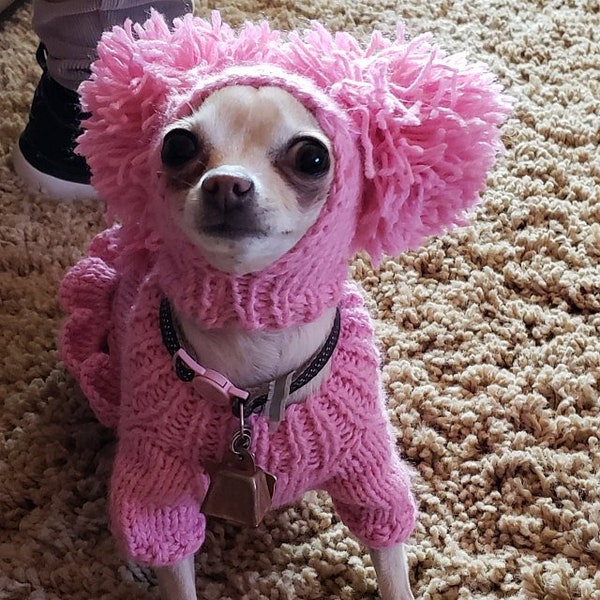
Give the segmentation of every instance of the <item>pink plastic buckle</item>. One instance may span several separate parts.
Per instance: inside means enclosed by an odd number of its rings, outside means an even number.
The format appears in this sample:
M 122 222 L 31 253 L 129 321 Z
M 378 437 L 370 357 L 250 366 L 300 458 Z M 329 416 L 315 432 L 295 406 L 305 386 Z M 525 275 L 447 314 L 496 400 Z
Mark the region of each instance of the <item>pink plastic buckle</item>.
M 193 381 L 195 387 L 206 400 L 221 404 L 225 403 L 229 404 L 232 400 L 237 399 L 246 400 L 250 396 L 248 392 L 237 387 L 228 379 L 220 373 L 214 370 L 206 368 L 199 364 L 181 347 L 174 355 L 175 360 L 178 358 L 184 362 L 186 366 L 197 374 Z

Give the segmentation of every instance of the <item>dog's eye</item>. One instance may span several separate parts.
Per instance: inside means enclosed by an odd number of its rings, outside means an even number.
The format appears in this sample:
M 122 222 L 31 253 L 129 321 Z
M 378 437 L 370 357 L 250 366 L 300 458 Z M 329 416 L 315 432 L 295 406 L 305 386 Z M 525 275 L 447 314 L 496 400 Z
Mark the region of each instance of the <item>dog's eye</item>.
M 303 175 L 313 177 L 319 177 L 327 173 L 330 167 L 330 158 L 328 149 L 322 142 L 315 138 L 309 137 L 305 137 L 294 141 L 288 151 L 288 161 L 295 171 Z
M 182 128 L 170 130 L 164 137 L 161 152 L 162 163 L 169 167 L 178 167 L 182 166 L 198 154 L 200 144 L 197 137 L 191 132 Z

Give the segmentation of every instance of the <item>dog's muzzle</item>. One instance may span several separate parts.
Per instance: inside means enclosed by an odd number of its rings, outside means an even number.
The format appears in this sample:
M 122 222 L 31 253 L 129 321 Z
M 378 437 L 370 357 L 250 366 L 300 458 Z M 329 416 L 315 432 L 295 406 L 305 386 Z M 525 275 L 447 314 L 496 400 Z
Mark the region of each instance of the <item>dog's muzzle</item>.
M 263 226 L 258 216 L 258 208 L 256 187 L 251 176 L 243 167 L 235 166 L 221 166 L 205 173 L 200 182 L 199 190 L 200 208 L 199 227 L 202 232 L 220 237 L 231 238 L 237 238 L 249 236 L 264 235 Z

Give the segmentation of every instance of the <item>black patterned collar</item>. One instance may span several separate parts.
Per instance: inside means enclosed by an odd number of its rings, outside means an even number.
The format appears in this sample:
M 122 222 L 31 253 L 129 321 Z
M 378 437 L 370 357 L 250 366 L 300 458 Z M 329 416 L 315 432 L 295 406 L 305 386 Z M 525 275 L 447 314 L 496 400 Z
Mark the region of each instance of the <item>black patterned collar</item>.
M 212 390 L 217 389 L 220 396 L 227 398 L 231 401 L 234 414 L 238 414 L 243 404 L 245 416 L 262 412 L 267 404 L 273 404 L 274 395 L 282 399 L 268 411 L 271 420 L 280 421 L 286 405 L 286 399 L 311 381 L 323 370 L 330 360 L 336 348 L 341 328 L 341 317 L 339 308 L 337 309 L 332 328 L 327 339 L 320 349 L 303 365 L 297 369 L 274 380 L 252 389 L 242 390 L 236 387 L 221 374 L 203 367 L 196 362 L 180 342 L 169 301 L 164 297 L 160 304 L 159 317 L 160 327 L 163 343 L 174 360 L 174 367 L 178 378 L 182 381 L 190 383 L 200 377 Z

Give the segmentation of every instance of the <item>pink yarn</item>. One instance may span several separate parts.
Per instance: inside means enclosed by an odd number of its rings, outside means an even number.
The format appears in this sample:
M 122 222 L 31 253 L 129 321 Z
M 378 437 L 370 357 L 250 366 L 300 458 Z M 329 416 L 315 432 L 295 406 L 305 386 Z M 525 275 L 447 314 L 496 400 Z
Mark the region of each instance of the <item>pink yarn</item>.
M 271 435 L 264 417 L 254 417 L 254 448 L 258 464 L 278 476 L 275 505 L 285 504 L 315 486 L 329 490 L 341 518 L 369 547 L 385 547 L 407 539 L 415 523 L 415 510 L 407 469 L 396 456 L 378 378 L 379 361 L 368 316 L 358 295 L 347 282 L 347 260 L 357 250 L 367 250 L 375 260 L 420 244 L 424 238 L 463 222 L 462 212 L 475 202 L 500 146 L 498 128 L 511 106 L 485 67 L 467 64 L 461 56 L 446 56 L 424 36 L 406 43 L 401 27 L 394 42 L 376 33 L 364 49 L 350 34 L 332 35 L 316 23 L 306 31 L 285 36 L 263 23 L 232 31 L 215 12 L 211 22 L 189 16 L 176 21 L 173 32 L 155 12 L 144 26 L 128 24 L 103 36 L 90 80 L 80 87 L 84 108 L 91 113 L 79 146 L 92 168 L 93 182 L 107 202 L 109 218 L 120 222 L 95 238 L 88 255 L 66 275 L 60 294 L 68 316 L 60 338 L 63 356 L 102 422 L 118 430 L 119 442 L 111 488 L 112 527 L 128 553 L 137 560 L 154 565 L 169 564 L 197 550 L 204 540 L 205 520 L 199 509 L 208 485 L 204 462 L 221 458 L 235 426 L 230 407 L 212 405 L 177 378 L 157 325 L 160 299 L 166 295 L 177 310 L 212 328 L 234 322 L 248 329 L 285 327 L 317 318 L 327 307 L 341 306 L 342 332 L 329 379 L 314 397 L 287 410 L 285 422 Z M 336 167 L 332 191 L 317 222 L 291 251 L 261 273 L 233 277 L 212 268 L 173 223 L 160 161 L 160 145 L 165 126 L 189 112 L 215 90 L 233 84 L 276 85 L 290 92 L 313 113 L 325 133 L 331 138 Z
M 100 256 L 90 256 L 79 263 L 62 282 L 61 297 L 70 314 L 61 341 L 64 359 L 77 377 L 100 421 L 118 429 L 119 442 L 111 484 L 111 527 L 127 554 L 138 561 L 155 566 L 172 563 L 198 550 L 205 539 L 205 518 L 199 511 L 210 481 L 203 464 L 222 458 L 237 426 L 229 406 L 214 405 L 197 396 L 192 385 L 178 379 L 156 322 L 163 293 L 155 274 L 143 280 L 118 272 Z M 294 501 L 309 489 L 324 488 L 332 495 L 338 513 L 355 535 L 370 547 L 385 547 L 406 540 L 414 527 L 416 512 L 408 469 L 398 459 L 390 432 L 378 377 L 380 359 L 374 343 L 372 327 L 360 296 L 352 284 L 345 284 L 340 302 L 342 329 L 326 384 L 306 402 L 288 407 L 286 417 L 276 432 L 271 434 L 267 417 L 252 417 L 253 449 L 258 465 L 277 476 L 275 508 Z M 103 341 L 80 334 L 104 330 L 95 319 L 107 319 L 106 306 L 87 295 L 85 287 L 91 281 L 111 281 L 117 298 L 125 281 L 133 281 L 137 291 L 133 308 L 123 312 L 121 300 L 113 302 L 113 332 L 127 323 L 127 332 L 118 342 L 123 361 L 120 398 L 114 394 L 115 380 L 108 376 L 110 369 L 97 370 Z M 118 241 L 119 229 L 104 232 L 94 249 L 103 255 L 110 242 Z
M 462 56 L 447 56 L 424 36 L 407 43 L 401 26 L 393 43 L 376 32 L 365 49 L 352 36 L 342 33 L 333 36 L 316 23 L 306 31 L 285 37 L 265 23 L 245 25 L 238 33 L 222 23 L 217 12 L 210 22 L 189 15 L 176 22 L 173 33 L 155 12 L 145 26 L 129 24 L 104 35 L 90 79 L 80 87 L 84 108 L 92 113 L 79 146 L 93 170 L 93 182 L 107 202 L 109 216 L 126 225 L 127 253 L 145 248 L 161 257 L 165 291 L 182 297 L 174 300 L 178 309 L 216 328 L 234 319 L 247 328 L 280 327 L 315 318 L 338 297 L 349 257 L 358 250 L 366 250 L 376 262 L 384 252 L 394 254 L 419 245 L 424 238 L 465 222 L 462 212 L 477 201 L 487 173 L 501 147 L 497 125 L 505 119 L 510 103 L 483 65 L 468 65 Z M 170 225 L 159 156 L 162 131 L 174 118 L 187 114 L 213 90 L 230 84 L 277 85 L 289 91 L 314 112 L 323 130 L 332 138 L 338 167 L 331 197 L 317 225 L 283 259 L 261 274 L 232 278 L 210 268 Z M 216 289 L 222 292 L 219 305 L 212 300 Z

